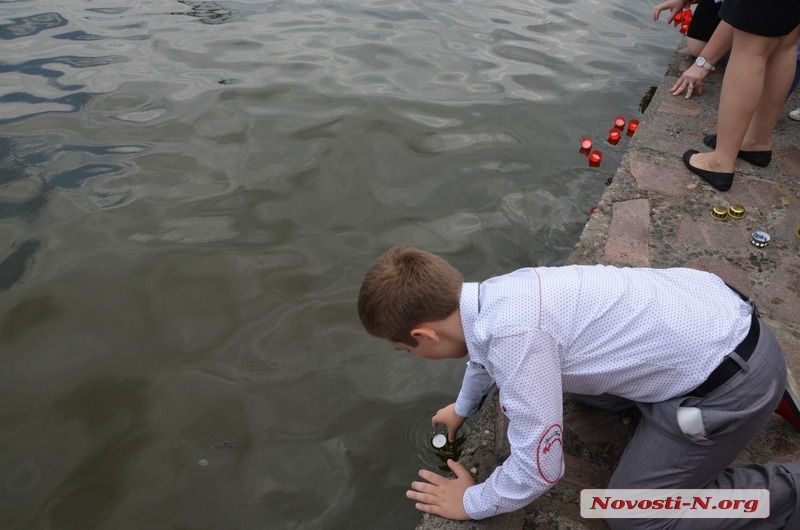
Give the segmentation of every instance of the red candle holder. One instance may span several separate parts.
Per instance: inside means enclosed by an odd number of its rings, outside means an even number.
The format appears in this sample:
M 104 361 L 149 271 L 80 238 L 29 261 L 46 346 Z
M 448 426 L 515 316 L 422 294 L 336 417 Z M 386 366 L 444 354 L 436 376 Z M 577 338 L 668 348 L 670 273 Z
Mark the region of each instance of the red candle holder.
M 689 28 L 689 24 L 687 23 L 683 23 L 682 25 L 681 23 L 680 33 L 685 35 Z
M 628 124 L 628 128 L 627 130 L 628 136 L 632 136 L 636 131 L 638 128 L 639 124 L 639 120 L 635 119 L 631 119 Z
M 589 156 L 590 167 L 591 166 L 595 167 L 598 166 L 601 161 L 603 156 L 602 152 L 598 150 L 593 150 Z
M 617 116 L 614 122 L 614 126 L 618 129 L 622 130 L 625 126 L 625 120 L 623 116 Z
M 610 129 L 608 133 L 608 141 L 613 144 L 615 144 L 620 141 L 621 135 L 620 130 L 615 127 L 611 129 Z
M 689 25 L 693 17 L 693 13 L 691 9 L 689 4 L 686 4 L 682 10 L 674 17 L 674 21 L 676 21 L 676 27 L 680 21 L 682 27 L 682 31 L 684 25 Z
M 580 152 L 581 154 L 588 155 L 593 145 L 592 141 L 589 137 L 585 137 L 581 139 L 580 147 L 581 145 Z

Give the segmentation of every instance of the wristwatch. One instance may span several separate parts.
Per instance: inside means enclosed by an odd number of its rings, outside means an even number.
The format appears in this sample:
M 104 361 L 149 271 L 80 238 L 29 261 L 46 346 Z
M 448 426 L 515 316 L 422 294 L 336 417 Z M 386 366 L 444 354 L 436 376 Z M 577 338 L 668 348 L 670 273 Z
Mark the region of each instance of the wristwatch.
M 702 57 L 697 57 L 695 64 L 696 65 L 707 70 L 711 71 L 715 70 L 715 66 L 707 61 Z

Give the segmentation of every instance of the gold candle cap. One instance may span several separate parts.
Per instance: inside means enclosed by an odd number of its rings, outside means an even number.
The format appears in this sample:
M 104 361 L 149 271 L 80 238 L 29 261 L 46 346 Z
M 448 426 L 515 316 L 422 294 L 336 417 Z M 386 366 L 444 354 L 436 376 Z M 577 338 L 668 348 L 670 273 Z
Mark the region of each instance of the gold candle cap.
M 729 207 L 728 211 L 728 215 L 732 218 L 737 219 L 741 219 L 745 217 L 745 209 L 742 205 L 734 204 Z
M 711 215 L 714 219 L 719 220 L 725 220 L 728 214 L 728 211 L 724 207 L 720 206 L 714 206 L 712 210 Z

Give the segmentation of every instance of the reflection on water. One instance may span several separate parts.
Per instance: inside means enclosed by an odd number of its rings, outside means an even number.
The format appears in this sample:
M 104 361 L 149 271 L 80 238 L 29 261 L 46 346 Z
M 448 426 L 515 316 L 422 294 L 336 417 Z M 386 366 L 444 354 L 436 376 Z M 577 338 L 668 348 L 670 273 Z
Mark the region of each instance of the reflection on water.
M 0 518 L 3 528 L 412 528 L 420 517 L 403 494 L 421 466 L 436 469 L 460 450 L 458 443 L 438 452 L 431 447 L 431 413 L 455 398 L 463 366 L 459 363 L 429 363 L 399 353 L 362 333 L 353 308 L 358 285 L 368 262 L 394 242 L 413 244 L 444 254 L 472 280 L 530 264 L 559 264 L 568 254 L 625 148 L 605 146 L 602 168 L 589 168 L 576 143 L 586 134 L 601 142 L 614 115 L 637 116 L 644 93 L 660 79 L 680 36 L 671 26 L 653 24 L 646 9 L 632 0 L 596 2 L 425 0 L 404 4 L 382 2 L 258 1 L 85 2 L 1 1 L 0 116 L 0 410 Z
M 179 0 L 181 4 L 185 4 L 191 8 L 189 12 L 183 13 L 172 13 L 175 14 L 183 14 L 197 18 L 200 23 L 207 24 L 221 24 L 232 21 L 236 11 L 222 6 L 221 4 L 216 2 L 202 1 Z
M 69 21 L 58 13 L 43 13 L 16 18 L 12 18 L 10 23 L 0 24 L 0 39 L 5 40 L 10 40 L 19 38 L 32 36 L 46 30 L 67 25 Z

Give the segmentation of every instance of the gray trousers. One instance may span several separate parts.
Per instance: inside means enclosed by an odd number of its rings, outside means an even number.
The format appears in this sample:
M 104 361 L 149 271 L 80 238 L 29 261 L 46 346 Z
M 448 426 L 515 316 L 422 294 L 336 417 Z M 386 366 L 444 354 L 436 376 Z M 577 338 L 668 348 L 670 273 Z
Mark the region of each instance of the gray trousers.
M 658 403 L 636 403 L 613 396 L 573 396 L 578 401 L 604 408 L 618 409 L 626 404 L 637 407 L 643 415 L 635 433 L 625 450 L 609 484 L 612 489 L 642 488 L 717 489 L 770 489 L 770 515 L 768 519 L 607 519 L 613 530 L 646 529 L 736 530 L 800 529 L 800 462 L 784 464 L 772 463 L 735 468 L 727 468 L 772 415 L 785 389 L 786 368 L 784 355 L 774 335 L 764 322 L 760 319 L 760 336 L 755 350 L 746 363 L 735 352 L 730 355 L 743 367 L 742 371 L 704 398 L 682 396 Z M 677 422 L 678 406 L 700 408 L 707 436 L 702 437 L 684 434 Z

